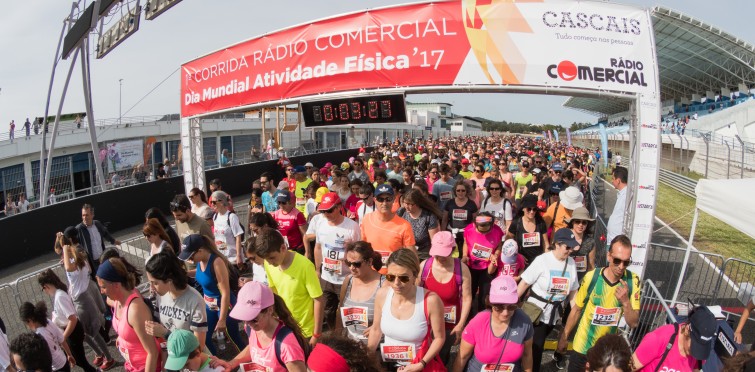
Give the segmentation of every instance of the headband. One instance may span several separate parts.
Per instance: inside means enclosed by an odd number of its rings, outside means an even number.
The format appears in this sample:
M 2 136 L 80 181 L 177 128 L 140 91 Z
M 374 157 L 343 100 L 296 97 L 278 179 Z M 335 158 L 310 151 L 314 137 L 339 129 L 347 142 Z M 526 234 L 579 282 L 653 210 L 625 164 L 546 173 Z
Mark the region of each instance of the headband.
M 475 219 L 475 223 L 480 224 L 482 224 L 489 223 L 493 221 L 493 218 L 489 216 L 477 216 Z
M 104 261 L 99 267 L 97 271 L 97 275 L 96 276 L 104 280 L 115 283 L 124 283 L 127 279 L 120 275 L 109 260 Z

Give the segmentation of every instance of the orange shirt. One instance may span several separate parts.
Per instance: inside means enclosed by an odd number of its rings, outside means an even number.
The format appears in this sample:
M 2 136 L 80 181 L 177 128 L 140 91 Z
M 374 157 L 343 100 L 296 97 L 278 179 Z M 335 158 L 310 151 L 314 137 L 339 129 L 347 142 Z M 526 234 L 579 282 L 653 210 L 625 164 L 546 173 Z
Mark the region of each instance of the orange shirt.
M 396 215 L 389 221 L 385 222 L 381 220 L 382 215 L 378 212 L 366 214 L 360 226 L 362 240 L 371 243 L 373 249 L 381 254 L 384 265 L 391 253 L 403 247 L 414 247 L 416 243 L 411 225 L 408 221 Z M 384 266 L 380 271 L 381 275 L 387 273 L 387 268 Z

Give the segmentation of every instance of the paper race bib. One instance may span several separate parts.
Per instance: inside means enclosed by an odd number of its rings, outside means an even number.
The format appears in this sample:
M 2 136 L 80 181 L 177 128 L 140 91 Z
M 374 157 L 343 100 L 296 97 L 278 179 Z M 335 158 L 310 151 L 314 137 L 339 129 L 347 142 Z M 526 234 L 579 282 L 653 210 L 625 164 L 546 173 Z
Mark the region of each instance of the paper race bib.
M 341 275 L 342 273 L 342 264 L 340 260 L 328 258 L 329 257 L 325 257 L 323 260 L 322 267 L 323 270 L 330 272 L 334 274 Z
M 613 327 L 618 326 L 619 321 L 621 312 L 621 308 L 605 308 L 597 306 L 593 315 L 591 323 L 592 325 L 601 326 L 609 326 Z
M 381 259 L 382 262 L 384 267 L 386 266 L 388 258 L 389 258 L 391 252 L 386 252 L 380 251 Z
M 247 372 L 272 372 L 273 370 L 274 369 L 252 362 L 248 362 L 250 363 L 242 363 L 239 365 L 240 369 L 240 371 Z
M 513 276 L 511 277 L 516 276 L 517 272 L 517 264 L 516 263 L 512 264 L 503 264 L 501 268 L 499 276 L 502 275 Z
M 453 220 L 462 221 L 467 221 L 468 211 L 464 209 L 453 209 L 452 214 L 452 218 Z
M 216 241 L 215 243 L 218 250 L 223 251 L 224 251 L 227 249 L 227 245 L 226 242 L 222 241 Z
M 486 261 L 489 261 L 492 253 L 492 248 L 483 246 L 477 243 L 476 242 L 473 246 L 473 247 L 471 252 L 472 256 L 478 259 Z
M 456 324 L 456 307 L 455 305 L 453 306 L 444 306 L 444 317 L 445 323 L 454 324 Z
M 586 256 L 575 256 L 573 257 L 576 266 L 577 272 L 586 272 L 587 266 Z
M 537 232 L 534 232 L 530 233 L 524 233 L 522 236 L 522 247 L 539 247 L 540 245 L 541 234 Z
M 449 200 L 452 198 L 452 193 L 451 191 L 448 191 L 444 192 L 440 192 L 440 200 L 444 201 Z
M 218 302 L 217 298 L 208 297 L 207 295 L 204 295 L 204 300 L 209 309 L 215 311 L 219 310 Z
M 392 345 L 381 344 L 380 349 L 383 362 L 410 362 L 413 360 L 415 353 L 415 345 L 411 344 L 397 345 Z
M 496 366 L 498 372 L 513 372 L 514 368 L 514 364 L 510 363 L 503 363 L 496 365 L 498 364 L 492 363 L 494 364 L 487 364 L 483 365 L 480 371 L 481 372 L 491 372 L 496 371 Z
M 551 281 L 548 292 L 550 296 L 551 295 L 560 296 L 558 295 L 564 296 L 568 295 L 569 289 L 569 278 L 561 277 L 551 277 Z
M 341 315 L 342 323 L 345 328 L 351 326 L 359 326 L 368 327 L 368 307 L 341 307 Z
M 302 197 L 297 197 L 296 200 L 296 204 L 294 204 L 298 207 L 304 206 L 306 203 L 306 199 Z

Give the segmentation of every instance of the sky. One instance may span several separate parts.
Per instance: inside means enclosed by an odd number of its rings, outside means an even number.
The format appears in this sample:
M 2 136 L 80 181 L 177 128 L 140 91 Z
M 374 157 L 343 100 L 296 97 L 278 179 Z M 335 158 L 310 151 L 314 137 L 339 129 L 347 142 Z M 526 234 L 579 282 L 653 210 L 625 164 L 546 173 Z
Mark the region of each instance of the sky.
M 141 29 L 99 61 L 94 58 L 92 46 L 91 66 L 94 113 L 95 119 L 110 119 L 119 117 L 156 116 L 179 112 L 179 68 L 181 64 L 205 54 L 259 35 L 302 23 L 343 13 L 409 2 L 405 0 L 317 0 L 313 1 L 293 0 L 184 0 L 152 21 L 142 20 Z M 0 78 L 0 123 L 6 126 L 13 119 L 19 126 L 27 117 L 43 116 L 54 56 L 64 19 L 70 13 L 72 2 L 64 0 L 28 0 L 5 2 L 0 19 Z M 476 94 L 411 95 L 406 98 L 413 102 L 441 101 L 451 103 L 455 114 L 526 123 L 568 125 L 574 122 L 595 122 L 595 117 L 562 106 L 566 96 L 491 94 Z M 755 12 L 755 1 L 747 0 L 624 0 L 619 3 L 644 7 L 659 5 L 676 10 L 716 26 L 755 45 L 755 31 L 751 17 Z M 84 112 L 83 88 L 80 63 L 76 64 L 62 112 Z M 55 74 L 50 114 L 56 113 L 71 58 L 58 62 Z

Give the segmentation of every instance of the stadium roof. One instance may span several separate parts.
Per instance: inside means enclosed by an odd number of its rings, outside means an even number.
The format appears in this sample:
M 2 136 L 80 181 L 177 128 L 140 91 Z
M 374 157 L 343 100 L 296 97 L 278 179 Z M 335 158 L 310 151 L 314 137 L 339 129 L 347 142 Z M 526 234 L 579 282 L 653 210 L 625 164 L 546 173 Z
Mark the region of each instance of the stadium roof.
M 661 100 L 691 98 L 693 94 L 705 95 L 706 91 L 720 92 L 721 88 L 728 88 L 735 92 L 741 83 L 751 88 L 755 84 L 755 46 L 716 27 L 694 18 L 664 7 L 657 6 L 652 9 L 651 14 L 655 32 L 655 37 L 659 66 Z M 610 101 L 604 98 L 593 98 L 571 97 L 562 105 L 598 116 L 620 113 L 629 110 L 629 103 L 625 101 Z

